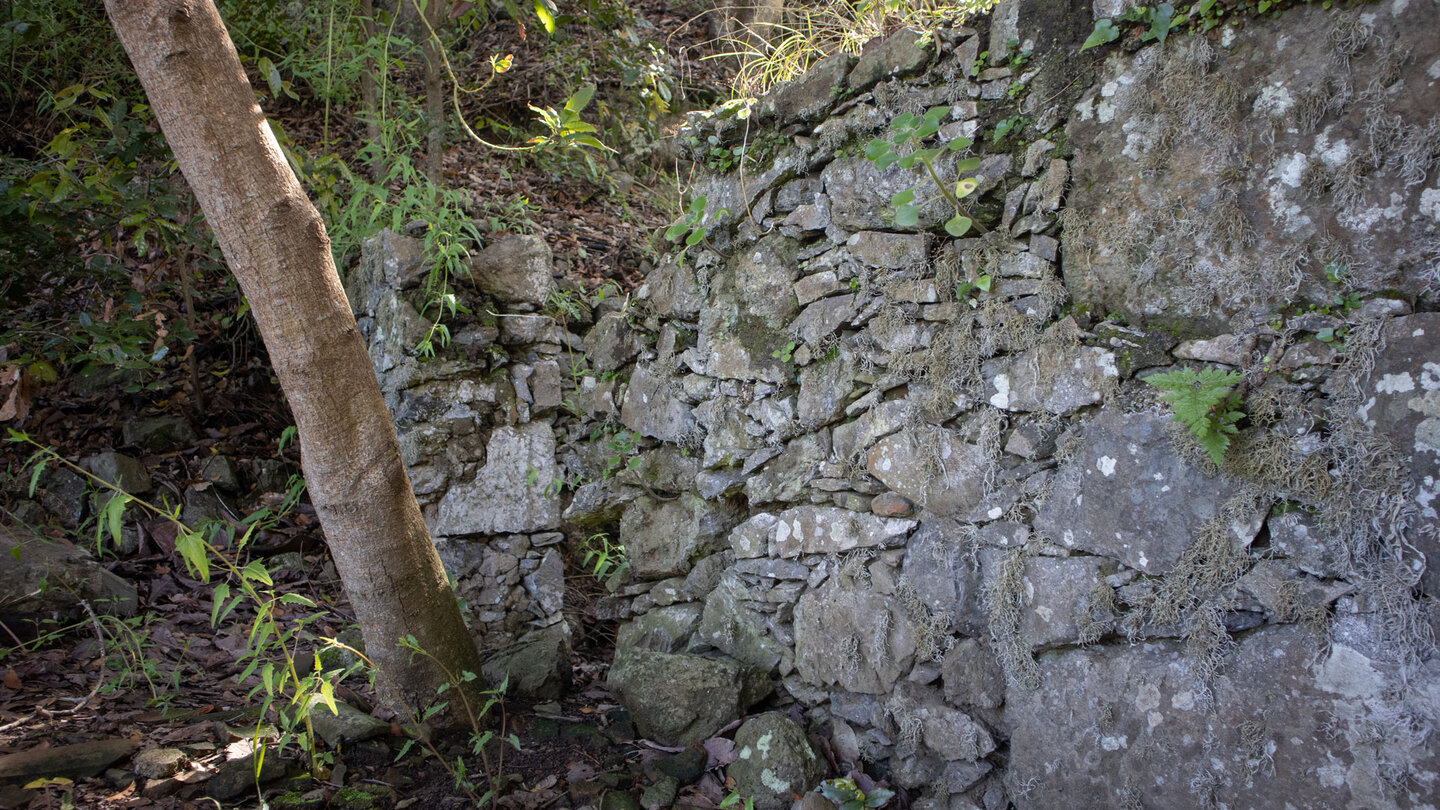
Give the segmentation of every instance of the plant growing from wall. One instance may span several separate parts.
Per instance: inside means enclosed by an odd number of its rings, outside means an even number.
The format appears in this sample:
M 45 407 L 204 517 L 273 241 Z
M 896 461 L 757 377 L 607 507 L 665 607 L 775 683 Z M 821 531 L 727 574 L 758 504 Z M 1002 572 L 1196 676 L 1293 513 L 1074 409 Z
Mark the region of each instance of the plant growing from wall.
M 1144 381 L 1162 390 L 1161 398 L 1172 406 L 1174 419 L 1185 425 L 1217 464 L 1221 463 L 1231 441 L 1230 436 L 1239 432 L 1235 425 L 1242 417 L 1240 394 L 1232 389 L 1244 378 L 1240 372 L 1206 369 L 1199 371 L 1181 369 L 1146 377 Z
M 940 193 L 956 212 L 944 224 L 945 231 L 955 237 L 963 236 L 975 224 L 960 201 L 976 191 L 978 180 L 973 177 L 964 177 L 955 182 L 953 188 L 941 180 L 934 162 L 946 152 L 958 152 L 972 146 L 970 138 L 956 137 L 938 146 L 926 147 L 921 146 L 939 131 L 941 121 L 950 109 L 942 106 L 929 109 L 922 117 L 904 112 L 890 122 L 891 136 L 873 139 L 865 148 L 865 156 L 881 170 L 897 165 L 907 170 L 921 164 Z M 911 188 L 897 193 L 891 199 L 897 228 L 918 226 L 920 209 L 928 200 L 917 201 L 916 188 Z M 980 165 L 980 158 L 972 157 L 957 161 L 956 176 L 972 172 Z

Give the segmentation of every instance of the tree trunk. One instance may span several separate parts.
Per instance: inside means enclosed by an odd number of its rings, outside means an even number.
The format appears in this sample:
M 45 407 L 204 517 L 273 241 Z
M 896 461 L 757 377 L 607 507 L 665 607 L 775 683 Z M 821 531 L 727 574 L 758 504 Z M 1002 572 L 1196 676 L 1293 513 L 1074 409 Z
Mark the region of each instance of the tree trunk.
M 432 663 L 396 647 L 398 639 L 410 635 L 452 673 L 479 672 L 478 656 L 412 492 L 391 419 L 334 266 L 323 221 L 291 171 L 256 100 L 236 52 L 212 0 L 107 0 L 106 8 L 178 163 L 249 303 L 297 424 L 306 479 L 335 563 L 363 631 L 368 654 L 379 668 L 382 701 L 414 707 L 432 702 L 445 675 Z

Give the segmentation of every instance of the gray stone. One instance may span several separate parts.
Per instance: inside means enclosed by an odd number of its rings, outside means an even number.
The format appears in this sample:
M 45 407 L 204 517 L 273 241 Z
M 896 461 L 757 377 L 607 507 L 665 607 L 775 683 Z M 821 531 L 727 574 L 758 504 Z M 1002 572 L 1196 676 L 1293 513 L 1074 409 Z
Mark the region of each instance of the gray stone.
M 1004 447 L 1006 452 L 1031 460 L 1049 457 L 1055 449 L 1055 430 L 1039 423 L 1027 422 L 1018 426 L 1013 430 Z
M 862 157 L 838 158 L 822 169 L 822 177 L 830 202 L 831 221 L 834 225 L 849 232 L 896 229 L 890 201 L 896 193 L 915 188 L 924 180 L 920 170 L 904 169 L 895 164 L 881 171 L 873 163 Z M 954 215 L 954 210 L 944 198 L 937 194 L 920 206 L 917 226 L 903 230 L 930 231 Z M 1010 159 L 1008 154 L 1001 159 L 987 159 L 976 173 L 992 188 L 1002 177 Z M 954 185 L 958 178 L 955 171 L 956 153 L 950 153 L 937 159 L 935 165 L 940 182 Z
M 1025 177 L 1033 177 L 1042 169 L 1042 162 L 1047 160 L 1047 153 L 1054 149 L 1056 145 L 1047 139 L 1041 138 L 1032 143 L 1026 150 L 1021 173 Z
M 1430 596 L 1440 595 L 1440 502 L 1436 502 L 1440 487 L 1440 313 L 1430 312 L 1397 318 L 1387 322 L 1380 333 L 1384 348 L 1377 354 L 1371 372 L 1355 382 L 1363 398 L 1357 415 L 1366 426 L 1390 441 L 1400 456 L 1408 459 L 1404 472 L 1417 515 L 1405 537 L 1424 555 L 1428 563 L 1420 586 Z
M 734 780 L 734 791 L 752 799 L 757 810 L 783 810 L 790 807 L 793 795 L 804 795 L 818 784 L 823 767 L 801 727 L 782 712 L 769 712 L 745 721 L 735 733 L 736 760 L 726 769 L 727 778 Z
M 877 592 L 848 588 L 833 580 L 802 595 L 795 608 L 795 645 L 796 667 L 804 682 L 821 687 L 837 686 L 848 692 L 879 695 L 888 693 L 915 661 L 918 628 L 899 604 Z
M 782 453 L 769 461 L 746 481 L 745 494 L 751 506 L 781 501 L 794 501 L 799 499 L 809 483 L 817 474 L 819 466 L 828 459 L 831 453 L 829 432 L 823 430 L 816 433 L 806 434 L 790 442 Z
M 640 648 L 658 652 L 673 653 L 683 652 L 691 635 L 700 622 L 702 606 L 697 604 L 677 604 L 652 610 L 620 626 L 616 640 L 616 648 Z
M 938 516 L 964 514 L 979 504 L 984 494 L 983 479 L 987 463 L 986 450 L 980 446 L 962 441 L 955 432 L 936 427 L 924 426 L 919 428 L 907 429 L 880 441 L 868 452 L 866 469 L 887 486 Z
M 1055 159 L 1050 161 L 1048 167 L 1026 192 L 1022 212 L 1028 215 L 1038 214 L 1047 215 L 1055 213 L 1061 206 L 1070 178 L 1069 164 L 1065 159 Z M 1026 230 L 1040 230 L 1043 226 L 1039 221 L 1027 226 Z
M 142 495 L 153 490 L 153 484 L 150 476 L 144 465 L 134 458 L 112 451 L 108 451 L 88 457 L 82 462 L 82 466 L 98 478 L 119 488 L 132 495 Z
M 219 489 L 226 492 L 234 492 L 239 490 L 239 477 L 234 465 L 228 457 L 221 455 L 212 455 L 205 459 L 199 466 L 198 473 L 201 478 L 212 483 Z
M 1243 368 L 1250 364 L 1252 354 L 1256 348 L 1257 338 L 1253 335 L 1222 334 L 1209 339 L 1200 339 L 1183 341 L 1173 350 L 1176 358 L 1223 364 Z
M 669 807 L 674 803 L 680 786 L 679 780 L 672 776 L 663 775 L 644 790 L 640 798 L 641 806 L 650 810 L 658 810 Z
M 695 416 L 690 407 L 676 395 L 671 384 L 673 379 L 657 373 L 653 366 L 636 366 L 626 391 L 620 414 L 621 422 L 638 433 L 672 443 L 678 443 L 695 429 Z
M 895 269 L 918 268 L 928 265 L 933 237 L 928 233 L 912 234 L 901 234 L 873 231 L 862 231 L 852 235 L 845 244 L 849 251 L 870 267 L 884 269 Z
M 627 551 L 633 574 L 642 579 L 656 579 L 687 574 L 696 560 L 723 549 L 731 529 L 744 517 L 736 505 L 726 502 L 711 504 L 686 493 L 673 501 L 661 501 L 648 497 L 639 498 L 626 506 L 620 525 L 620 538 Z
M 843 354 L 813 363 L 801 369 L 799 376 L 799 394 L 797 398 L 797 418 L 801 425 L 811 427 L 829 424 L 843 416 L 846 403 L 853 384 L 852 372 L 844 360 Z
M 619 648 L 607 678 L 608 686 L 630 713 L 641 735 L 665 745 L 686 745 L 707 739 L 726 725 L 737 719 L 751 706 L 771 691 L 771 684 L 759 671 L 731 660 L 682 653 L 674 654 L 634 648 Z
M 1436 753 L 1419 737 L 1382 734 L 1383 742 L 1359 742 L 1351 735 L 1395 705 L 1382 695 L 1385 684 L 1394 682 L 1393 671 L 1339 642 L 1312 667 L 1317 649 L 1314 638 L 1298 627 L 1262 627 L 1236 638 L 1207 694 L 1181 644 L 1168 642 L 1057 651 L 1039 657 L 1042 690 L 1011 686 L 1006 698 L 1006 718 L 1011 727 L 1010 779 L 1033 785 L 1024 806 L 1044 810 L 1074 807 L 1076 795 L 1091 796 L 1111 806 L 1128 796 L 1148 807 L 1195 807 L 1197 789 L 1218 807 L 1411 807 L 1429 788 L 1402 789 L 1392 797 L 1368 765 L 1381 755 L 1404 772 L 1435 771 Z M 1433 689 L 1421 701 L 1434 706 Z M 1161 771 L 1184 778 L 1156 778 Z
M 748 604 L 759 600 L 759 594 L 751 592 L 733 571 L 723 576 L 715 589 L 706 597 L 704 611 L 690 648 L 696 652 L 707 645 L 724 653 L 742 663 L 752 666 L 768 675 L 778 670 L 781 676 L 789 674 L 792 662 L 790 650 L 767 631 L 765 617 Z
M 190 486 L 185 491 L 183 508 L 180 517 L 182 522 L 193 528 L 198 528 L 210 523 L 226 520 L 232 513 L 213 486 L 207 485 Z
M 1096 347 L 1062 345 L 1048 341 L 1021 354 L 987 361 L 981 369 L 986 381 L 986 399 L 992 406 L 1006 410 L 1026 412 L 1041 411 L 1063 415 L 1085 406 L 1099 403 L 1119 376 L 1113 352 Z
M 346 275 L 345 292 L 356 317 L 378 312 L 381 297 L 386 294 L 419 286 L 429 274 L 429 264 L 426 260 L 422 241 L 395 233 L 389 230 L 383 230 L 378 234 L 364 240 L 359 261 L 355 269 Z
M 136 754 L 131 763 L 131 768 L 139 776 L 149 779 L 163 779 L 175 775 L 189 763 L 189 756 L 183 751 L 176 748 L 153 748 Z
M 759 111 L 762 118 L 775 118 L 775 127 L 782 129 L 796 123 L 815 123 L 824 117 L 846 86 L 846 80 L 854 64 L 854 57 L 843 53 L 836 53 L 814 64 L 800 77 L 772 88 L 759 102 Z
M 682 583 L 681 592 L 685 599 L 703 599 L 717 586 L 723 573 L 735 562 L 735 555 L 732 550 L 727 549 L 721 552 L 713 554 L 698 561 Z
M 137 447 L 149 452 L 156 452 L 173 449 L 197 441 L 197 435 L 188 421 L 178 416 L 162 416 L 125 421 L 122 427 L 122 433 L 125 444 Z
M 494 651 L 482 664 L 482 675 L 489 688 L 498 688 L 501 683 L 508 683 L 507 693 L 542 699 L 554 699 L 560 697 L 569 689 L 571 682 L 571 634 L 568 624 L 561 622 L 532 631 L 518 641 Z
M 1090 594 L 1100 580 L 1116 566 L 1102 558 L 1085 556 L 1062 558 L 1032 556 L 1025 558 L 1021 584 L 1020 607 L 1021 617 L 1019 630 L 1021 639 L 1031 649 L 1079 643 L 1090 616 Z M 980 553 L 983 562 L 982 575 L 988 581 L 993 581 L 999 559 L 1005 552 L 988 549 Z
M 1006 684 L 1004 673 L 998 664 L 995 652 L 984 639 L 968 638 L 955 643 L 945 654 L 942 665 L 945 700 L 955 706 L 995 709 L 1004 704 Z
M 559 549 L 549 548 L 534 570 L 523 577 L 522 582 L 531 600 L 530 609 L 538 618 L 544 619 L 559 613 L 563 608 L 565 588 L 563 556 Z
M 928 66 L 934 55 L 934 37 L 914 29 L 906 28 L 892 34 L 877 47 L 862 56 L 849 74 L 849 84 L 852 92 L 860 93 L 870 89 L 880 81 L 893 77 L 906 77 L 920 72 Z
M 1087 424 L 1081 436 L 1081 443 L 1062 467 L 1051 494 L 1036 517 L 1035 528 L 1065 547 L 1108 556 L 1153 576 L 1172 568 L 1204 523 L 1220 517 L 1228 502 L 1242 492 L 1242 483 L 1226 474 L 1214 479 L 1181 458 L 1174 449 L 1168 418 L 1157 414 L 1127 414 L 1109 410 Z M 1229 522 L 1237 544 L 1246 545 L 1254 538 L 1264 512 Z
M 254 754 L 229 760 L 219 767 L 206 785 L 206 795 L 213 799 L 224 802 L 249 793 L 259 794 L 261 786 L 285 775 L 289 766 L 277 750 L 267 750 L 259 765 L 258 772 Z
M 602 372 L 618 369 L 635 357 L 641 348 L 641 341 L 622 313 L 613 312 L 603 315 L 585 336 L 582 344 L 586 357 L 595 371 Z
M 309 704 L 309 720 L 316 734 L 328 745 L 333 748 L 343 742 L 361 741 L 388 733 L 390 728 L 389 721 L 379 719 L 342 701 L 334 701 L 335 712 L 317 695 L 313 695 Z
M 830 270 L 825 271 L 802 277 L 794 285 L 794 289 L 798 302 L 802 307 L 822 298 L 841 291 L 845 288 L 835 271 Z
M 130 755 L 139 745 L 130 739 L 101 739 L 77 744 L 34 748 L 0 757 L 0 780 L 23 782 L 44 778 L 67 778 L 73 780 L 86 779 L 102 773 L 106 768 Z
M 993 751 L 996 746 L 994 739 L 984 727 L 968 715 L 945 704 L 937 690 L 912 683 L 902 683 L 897 690 L 900 708 L 896 713 L 903 721 L 918 722 L 925 746 L 945 760 L 964 762 L 979 760 Z
M 856 295 L 844 295 L 821 299 L 807 306 L 803 311 L 792 323 L 789 328 L 792 333 L 807 345 L 815 346 L 834 333 L 844 324 L 854 318 L 857 312 Z
M 1349 573 L 1349 562 L 1346 556 L 1345 545 L 1340 538 L 1309 513 L 1302 511 L 1295 511 L 1282 515 L 1269 517 L 1267 524 L 1272 549 L 1300 569 L 1315 576 L 1325 578 L 1339 578 Z
M 87 551 L 62 539 L 44 537 L 26 529 L 14 529 L 0 525 L 0 611 L 9 616 L 52 615 L 73 618 L 84 616 L 79 601 L 86 600 L 96 612 L 109 615 L 129 616 L 134 614 L 138 606 L 135 586 L 96 563 Z
M 900 543 L 916 524 L 913 520 L 888 519 L 835 507 L 799 506 L 774 515 L 762 513 L 751 518 L 730 533 L 730 545 L 739 559 L 767 555 L 793 559 L 803 553 L 842 553 L 858 548 L 884 547 Z
M 487 444 L 486 463 L 471 479 L 456 482 L 440 500 L 432 532 L 440 536 L 544 531 L 560 526 L 559 499 L 547 495 L 547 489 L 558 476 L 554 436 L 549 425 L 544 423 L 528 423 L 516 426 L 495 428 Z
M 707 302 L 695 275 L 695 268 L 691 263 L 683 260 L 680 254 L 671 254 L 662 258 L 645 283 L 636 293 L 637 298 L 648 301 L 658 314 L 679 319 L 693 319 Z
M 547 242 L 540 235 L 507 235 L 470 256 L 469 264 L 473 280 L 481 290 L 508 304 L 526 304 L 538 308 L 544 304 L 553 286 L 552 252 Z
M 840 459 L 853 459 L 869 449 L 874 442 L 901 429 L 911 406 L 906 400 L 891 400 L 879 404 L 863 413 L 854 421 L 836 426 L 832 433 L 832 442 L 836 457 Z

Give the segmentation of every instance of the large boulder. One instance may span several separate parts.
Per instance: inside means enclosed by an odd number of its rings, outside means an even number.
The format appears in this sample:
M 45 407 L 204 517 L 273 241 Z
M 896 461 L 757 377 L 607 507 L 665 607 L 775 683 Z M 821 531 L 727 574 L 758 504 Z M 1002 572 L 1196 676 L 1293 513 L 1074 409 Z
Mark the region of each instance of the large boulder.
M 1048 498 L 1035 520 L 1035 528 L 1065 547 L 1107 556 L 1150 575 L 1163 574 L 1175 565 L 1203 524 L 1221 516 L 1228 502 L 1243 491 L 1244 484 L 1230 475 L 1211 476 L 1181 457 L 1174 447 L 1169 417 L 1154 413 L 1127 414 L 1108 410 L 1085 425 L 1079 445 L 1062 466 Z M 1248 545 L 1258 531 L 1263 512 L 1236 517 L 1231 523 L 1237 543 Z
M 735 733 L 736 760 L 726 769 L 726 775 L 734 780 L 736 793 L 753 799 L 757 810 L 780 810 L 791 807 L 794 795 L 804 795 L 818 783 L 822 770 L 821 762 L 798 724 L 783 713 L 769 712 L 745 721 Z
M 487 445 L 486 462 L 469 481 L 462 481 L 448 489 L 439 503 L 433 533 L 440 536 L 541 531 L 558 527 L 560 523 L 560 505 L 551 488 L 558 475 L 555 453 L 555 440 L 550 426 L 541 421 L 510 427 L 499 427 L 492 434 Z
M 135 586 L 96 563 L 87 551 L 62 539 L 39 536 L 32 532 L 0 525 L 0 605 L 7 616 L 59 616 L 73 618 L 83 615 L 82 600 L 98 613 L 124 616 L 133 615 L 138 605 Z
M 741 715 L 770 691 L 771 684 L 760 671 L 732 660 L 681 653 L 664 653 L 642 648 L 619 648 L 607 679 L 608 686 L 630 713 L 641 735 L 666 745 L 684 745 L 705 740 Z
M 539 307 L 544 304 L 553 286 L 552 252 L 548 244 L 539 235 L 510 235 L 501 238 L 470 257 L 469 264 L 473 279 L 480 289 L 505 304 L 521 304 Z

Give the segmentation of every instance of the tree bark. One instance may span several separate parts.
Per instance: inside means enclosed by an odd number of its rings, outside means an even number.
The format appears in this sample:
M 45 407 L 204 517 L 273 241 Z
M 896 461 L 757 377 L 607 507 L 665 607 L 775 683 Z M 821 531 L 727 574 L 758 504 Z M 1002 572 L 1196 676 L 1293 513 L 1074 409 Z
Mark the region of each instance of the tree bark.
M 381 137 L 377 83 L 378 62 L 373 55 L 373 49 L 376 44 L 376 33 L 374 0 L 361 0 L 362 31 L 364 36 L 366 53 L 361 73 L 361 84 L 362 106 L 366 115 L 366 136 L 368 144 L 379 144 Z M 370 160 L 367 165 L 367 173 L 372 181 L 379 179 L 382 159 L 377 157 Z
M 185 178 L 193 189 L 227 261 L 248 301 L 297 424 L 306 479 L 335 563 L 363 631 L 368 654 L 380 671 L 381 700 L 414 708 L 432 702 L 445 676 L 436 664 L 398 648 L 397 641 L 410 634 L 453 675 L 479 671 L 478 656 L 412 492 L 391 419 L 333 263 L 324 224 L 289 167 L 262 112 L 212 0 L 107 0 L 106 8 Z
M 425 19 L 417 24 L 417 35 L 422 37 L 425 73 L 426 117 L 428 125 L 427 146 L 424 163 L 425 171 L 433 185 L 440 185 L 442 177 L 446 113 L 442 72 L 441 43 L 438 38 L 443 22 L 442 5 L 440 0 L 430 0 L 423 12 Z

